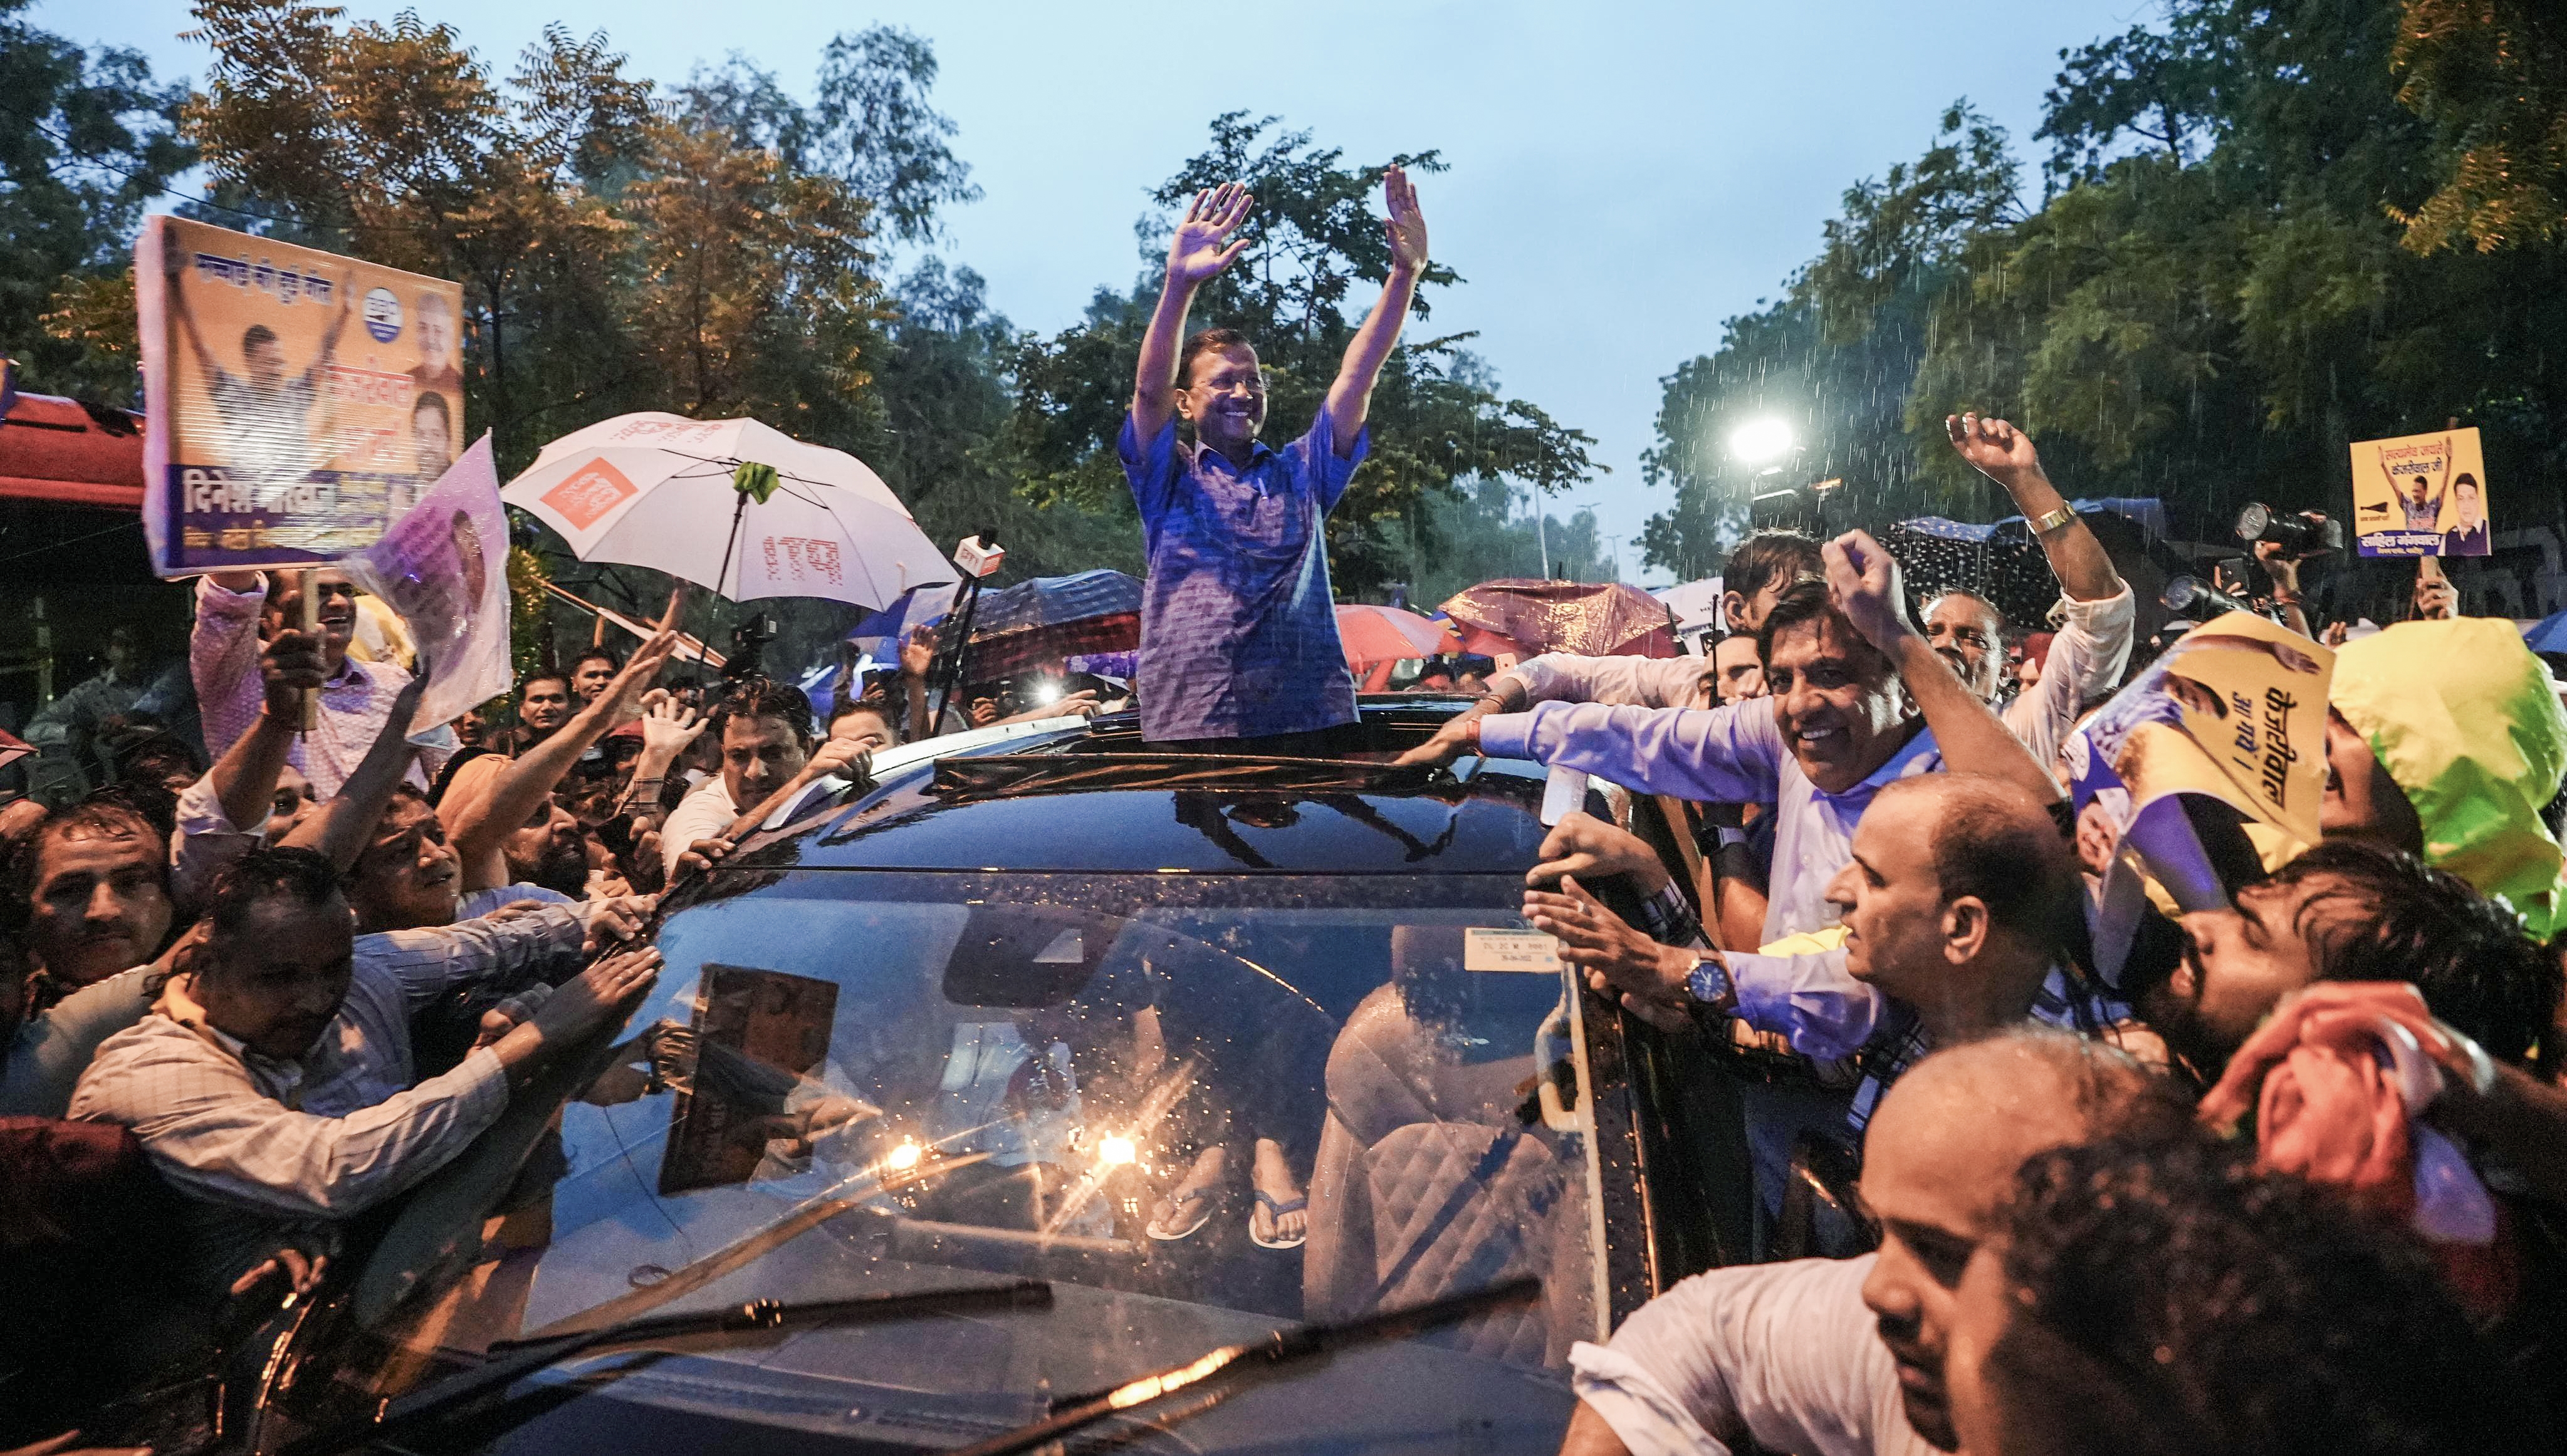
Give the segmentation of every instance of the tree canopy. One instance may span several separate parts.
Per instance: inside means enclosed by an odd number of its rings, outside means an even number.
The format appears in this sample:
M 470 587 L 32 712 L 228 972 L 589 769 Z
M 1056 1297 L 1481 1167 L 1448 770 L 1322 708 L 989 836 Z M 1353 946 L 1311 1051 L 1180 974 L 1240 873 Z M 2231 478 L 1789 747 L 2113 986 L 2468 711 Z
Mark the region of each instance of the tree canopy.
M 2213 523 L 2254 499 L 2289 508 L 2346 509 L 2348 441 L 2432 428 L 2453 417 L 2483 428 L 2490 475 L 2516 517 L 2555 511 L 2567 443 L 2567 364 L 2550 344 L 2567 325 L 2567 258 L 2554 237 L 2561 151 L 2531 145 L 2562 130 L 2555 9 L 2500 0 L 2171 0 L 2163 22 L 2066 52 L 2037 135 L 2051 144 L 2038 208 L 2022 204 L 2018 165 L 2004 133 L 1957 105 L 1920 162 L 1852 188 L 1817 257 L 1773 304 L 1727 323 L 1721 347 L 1668 375 L 1647 476 L 1674 493 L 1643 539 L 1649 561 L 1691 576 L 1711 569 L 1739 528 L 1746 478 L 1720 451 L 1730 424 L 1764 413 L 1799 423 L 1809 448 L 1794 474 L 1847 477 L 1880 515 L 1993 512 L 2003 498 L 1968 473 L 1942 444 L 1942 416 L 1963 409 L 2004 414 L 2034 431 L 2060 483 L 2075 495 L 2154 495 Z M 2522 87 L 2487 89 L 2486 78 L 2520 76 Z

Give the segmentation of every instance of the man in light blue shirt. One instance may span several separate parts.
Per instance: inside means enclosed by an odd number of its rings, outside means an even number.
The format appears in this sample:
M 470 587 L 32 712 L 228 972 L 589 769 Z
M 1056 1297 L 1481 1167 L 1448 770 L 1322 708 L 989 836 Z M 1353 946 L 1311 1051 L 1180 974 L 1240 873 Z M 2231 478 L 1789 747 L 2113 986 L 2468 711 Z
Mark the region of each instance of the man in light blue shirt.
M 1193 296 L 1249 245 L 1227 240 L 1247 219 L 1253 200 L 1238 182 L 1198 193 L 1174 234 L 1163 293 L 1142 345 L 1132 405 L 1117 446 L 1144 525 L 1148 566 L 1141 615 L 1139 675 L 1144 737 L 1163 746 L 1251 753 L 1309 752 L 1326 747 L 1327 730 L 1355 721 L 1352 684 L 1335 624 L 1323 525 L 1365 453 L 1369 395 L 1394 344 L 1427 259 L 1427 233 L 1405 172 L 1393 166 L 1385 178 L 1391 264 L 1381 297 L 1349 344 L 1336 378 L 1308 432 L 1280 451 L 1258 442 L 1268 401 L 1257 356 L 1246 337 L 1225 328 L 1184 336 Z M 1176 437 L 1180 417 L 1194 424 L 1192 444 Z

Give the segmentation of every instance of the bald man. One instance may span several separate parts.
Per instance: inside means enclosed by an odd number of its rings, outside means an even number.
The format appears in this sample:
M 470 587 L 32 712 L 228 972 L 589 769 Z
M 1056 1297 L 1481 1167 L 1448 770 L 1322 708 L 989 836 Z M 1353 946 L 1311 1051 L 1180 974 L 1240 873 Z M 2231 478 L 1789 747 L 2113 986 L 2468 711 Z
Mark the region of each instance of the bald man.
M 1846 1045 L 1865 1047 L 1866 1079 L 1854 1097 L 1850 1129 L 1858 1135 L 1886 1085 L 1927 1050 L 2022 1022 L 2034 1013 L 2050 969 L 2072 942 L 2083 904 L 2072 847 L 2045 803 L 2021 786 L 1979 774 L 1941 773 L 1899 779 L 1881 787 L 1853 832 L 1849 860 L 1828 883 L 1826 897 L 1847 930 L 1844 971 L 1854 983 L 1845 999 Z M 1746 985 L 1705 952 L 1661 945 L 1620 922 L 1584 894 L 1536 891 L 1524 900 L 1534 925 L 1561 938 L 1563 959 L 1583 969 L 1592 986 L 1660 1025 L 1680 1026 L 1697 1005 L 1785 1036 L 1801 1031 L 1800 985 Z
M 1741 1438 L 1808 1456 L 1909 1456 L 1957 1447 L 1944 1389 L 1943 1363 L 1959 1280 L 1979 1243 L 1997 1232 L 2015 1171 L 2035 1153 L 2111 1135 L 2160 1136 L 2186 1124 L 2185 1110 L 2155 1078 L 2112 1048 L 2050 1029 L 2018 1028 L 1925 1058 L 1881 1099 L 1860 1192 L 1883 1229 L 1880 1251 L 1852 1260 L 1804 1260 L 1719 1270 L 1683 1281 L 1633 1314 L 1605 1346 L 1579 1342 L 1570 1354 L 1578 1403 L 1562 1456 L 1724 1456 Z

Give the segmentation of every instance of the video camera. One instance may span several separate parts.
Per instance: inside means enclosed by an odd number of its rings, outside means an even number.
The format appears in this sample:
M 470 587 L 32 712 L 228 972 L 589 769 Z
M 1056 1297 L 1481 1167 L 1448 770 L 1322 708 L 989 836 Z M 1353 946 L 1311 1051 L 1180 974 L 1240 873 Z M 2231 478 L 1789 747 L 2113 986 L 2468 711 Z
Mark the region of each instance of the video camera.
M 2249 543 L 2272 542 L 2281 546 L 2287 555 L 2299 558 L 2343 552 L 2345 545 L 2344 524 L 2316 511 L 2285 515 L 2258 501 L 2244 506 L 2235 522 L 2236 537 Z
M 763 650 L 779 635 L 780 627 L 775 618 L 761 611 L 740 622 L 731 633 L 731 646 L 722 669 L 723 677 L 733 681 L 762 674 Z
M 2161 605 L 2170 610 L 2189 618 L 2205 620 L 2228 611 L 2254 611 L 2248 603 L 2210 583 L 2185 574 L 2169 580 L 2160 597 Z

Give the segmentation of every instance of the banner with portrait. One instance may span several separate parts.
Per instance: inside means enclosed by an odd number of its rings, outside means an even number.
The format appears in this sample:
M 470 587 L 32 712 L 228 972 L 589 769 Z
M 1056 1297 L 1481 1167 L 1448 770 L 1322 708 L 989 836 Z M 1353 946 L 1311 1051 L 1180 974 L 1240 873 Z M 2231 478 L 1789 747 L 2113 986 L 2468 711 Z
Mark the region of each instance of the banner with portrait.
M 2325 737 L 2334 652 L 2266 618 L 2235 610 L 2185 634 L 2071 735 L 2064 749 L 2083 853 L 2105 879 L 2095 939 L 2099 970 L 2116 985 L 2138 921 L 2152 897 L 2171 913 L 2225 906 L 2238 885 L 2260 875 L 2271 858 L 2316 842 L 2327 773 Z
M 506 693 L 511 685 L 510 610 L 505 562 L 509 541 L 487 434 L 459 458 L 374 545 L 337 563 L 357 585 L 389 606 L 403 618 L 428 677 L 415 720 L 427 734 L 444 734 L 444 726 L 476 705 Z
M 154 572 L 164 579 L 232 569 L 309 566 L 371 546 L 447 470 L 463 443 L 458 285 L 163 214 L 146 219 L 137 245 L 137 294 L 146 398 L 144 518 Z
M 2487 556 L 2491 534 L 2478 429 L 2468 428 L 2352 443 L 2351 449 L 2355 531 L 2362 557 Z

